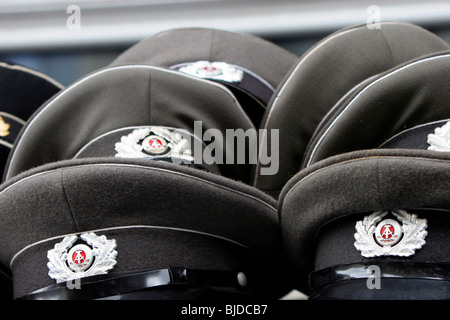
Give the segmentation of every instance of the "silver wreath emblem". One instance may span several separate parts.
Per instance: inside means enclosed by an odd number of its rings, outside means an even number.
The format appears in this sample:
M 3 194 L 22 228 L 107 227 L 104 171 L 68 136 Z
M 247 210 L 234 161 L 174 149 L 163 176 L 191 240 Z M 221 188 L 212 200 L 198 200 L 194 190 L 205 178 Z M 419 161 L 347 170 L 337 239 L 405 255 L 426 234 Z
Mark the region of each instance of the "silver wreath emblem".
M 214 80 L 221 80 L 227 82 L 234 83 L 238 83 L 242 81 L 243 77 L 243 71 L 230 65 L 229 63 L 222 62 L 197 61 L 197 62 L 181 67 L 178 71 L 186 73 L 197 77 Z
M 192 153 L 189 141 L 183 137 L 180 133 L 172 132 L 165 128 L 157 127 L 151 127 L 147 128 L 134 129 L 130 134 L 122 137 L 120 141 L 115 144 L 116 153 L 115 157 L 126 158 L 154 158 L 163 155 L 166 157 L 171 157 L 178 158 L 190 161 L 193 161 Z M 153 141 L 152 139 L 159 141 L 157 149 L 153 148 L 154 153 L 146 147 L 148 147 L 148 143 Z
M 354 244 L 357 250 L 361 251 L 362 256 L 369 258 L 379 256 L 400 256 L 405 257 L 414 255 L 416 250 L 422 248 L 425 244 L 425 238 L 427 234 L 427 223 L 426 219 L 420 219 L 414 214 L 410 214 L 403 210 L 396 210 L 391 213 L 403 224 L 396 226 L 396 221 L 391 219 L 381 221 L 383 217 L 387 215 L 389 211 L 378 211 L 364 218 L 363 221 L 358 221 L 355 226 L 356 232 L 354 235 L 355 240 Z
M 116 250 L 116 242 L 114 239 L 108 240 L 104 235 L 98 236 L 92 233 L 85 233 L 80 235 L 80 238 L 90 245 L 90 247 L 84 244 L 72 246 L 79 238 L 75 235 L 66 236 L 61 242 L 55 244 L 54 248 L 47 252 L 48 261 L 47 265 L 49 269 L 48 275 L 59 283 L 85 277 L 97 275 L 106 274 L 113 269 L 116 264 L 117 251 Z
M 444 125 L 435 129 L 434 134 L 429 134 L 427 140 L 427 141 L 429 145 L 428 150 L 437 151 L 449 152 L 450 150 L 450 121 Z

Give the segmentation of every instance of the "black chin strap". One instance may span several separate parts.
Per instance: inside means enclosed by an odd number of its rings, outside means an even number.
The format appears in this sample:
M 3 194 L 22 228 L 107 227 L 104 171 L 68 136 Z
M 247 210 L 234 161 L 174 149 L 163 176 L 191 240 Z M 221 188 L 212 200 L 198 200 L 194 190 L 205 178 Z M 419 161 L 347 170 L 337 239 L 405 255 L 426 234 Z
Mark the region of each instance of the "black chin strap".
M 46 287 L 19 298 L 17 300 L 87 300 L 98 299 L 130 293 L 152 288 L 158 288 L 171 285 L 188 285 L 205 288 L 224 288 L 233 289 L 244 294 L 247 288 L 247 278 L 245 274 L 241 272 L 203 270 L 195 270 L 183 268 L 168 268 L 164 269 L 120 274 L 104 276 L 96 276 L 78 279 L 57 284 Z
M 328 285 L 351 280 L 363 279 L 365 280 L 375 275 L 374 270 L 375 266 L 380 273 L 378 276 L 384 279 L 390 278 L 395 279 L 425 279 L 443 281 L 450 281 L 450 263 L 412 262 L 396 262 L 376 261 L 371 262 L 350 264 L 333 266 L 322 270 L 315 271 L 310 274 L 310 288 L 317 289 Z

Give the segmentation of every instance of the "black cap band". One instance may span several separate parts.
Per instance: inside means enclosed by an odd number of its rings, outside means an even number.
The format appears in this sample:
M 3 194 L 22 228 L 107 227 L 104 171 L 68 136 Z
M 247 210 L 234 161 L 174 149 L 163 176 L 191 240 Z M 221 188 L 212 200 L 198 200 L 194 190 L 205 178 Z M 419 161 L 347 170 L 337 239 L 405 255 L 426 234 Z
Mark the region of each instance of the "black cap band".
M 275 90 L 268 82 L 258 75 L 240 66 L 235 65 L 227 64 L 230 68 L 236 69 L 242 72 L 242 77 L 237 81 L 230 81 L 217 77 L 198 74 L 194 69 L 194 73 L 189 73 L 189 74 L 212 80 L 215 80 L 231 86 L 236 87 L 251 95 L 258 101 L 263 104 L 261 105 L 264 109 L 267 106 Z M 173 69 L 183 72 L 184 68 L 194 66 L 198 62 L 185 62 L 187 63 L 182 63 L 169 67 Z
M 172 69 L 187 73 L 194 76 L 218 82 L 223 84 L 229 88 L 236 96 L 241 103 L 242 106 L 255 125 L 259 125 L 271 98 L 275 91 L 275 89 L 268 82 L 258 75 L 240 66 L 221 62 L 217 64 L 223 64 L 227 68 L 233 69 L 240 73 L 241 75 L 237 81 L 227 80 L 226 75 L 222 77 L 222 75 L 227 71 L 218 70 L 218 75 L 213 74 L 209 75 L 200 73 L 204 68 L 197 65 L 203 62 L 204 64 L 213 66 L 218 62 L 199 61 L 197 62 L 189 62 L 177 64 L 170 67 Z M 243 96 L 249 96 L 252 99 L 247 99 Z M 196 70 L 200 67 L 200 71 Z

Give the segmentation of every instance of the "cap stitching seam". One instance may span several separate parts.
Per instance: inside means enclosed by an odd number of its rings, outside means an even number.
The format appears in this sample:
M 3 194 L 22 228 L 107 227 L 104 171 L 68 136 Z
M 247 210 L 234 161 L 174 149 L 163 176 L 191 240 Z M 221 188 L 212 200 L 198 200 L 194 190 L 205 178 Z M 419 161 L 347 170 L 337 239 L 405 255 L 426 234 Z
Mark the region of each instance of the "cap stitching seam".
M 381 182 L 380 168 L 379 164 L 380 162 L 380 158 L 377 158 L 376 161 L 376 168 L 377 176 L 376 174 L 377 181 L 377 185 L 378 199 L 380 203 L 380 204 L 384 209 L 384 203 L 381 191 L 381 185 L 380 180 Z
M 269 122 L 270 122 L 275 108 L 278 104 L 279 99 L 285 89 L 299 69 L 304 65 L 306 60 L 315 52 L 321 48 L 328 43 L 336 38 L 351 32 L 357 31 L 361 29 L 361 26 L 360 26 L 353 29 L 349 29 L 329 36 L 306 52 L 297 62 L 290 73 L 290 74 L 280 86 L 274 96 L 272 104 L 267 107 L 267 117 L 264 122 L 264 125 L 259 126 L 267 130 Z M 255 177 L 253 182 L 253 186 L 257 186 L 259 176 L 258 172 L 261 165 L 258 159 L 254 171 Z M 264 131 L 262 139 L 267 139 Z
M 152 69 L 150 69 L 149 72 L 148 90 L 148 99 L 147 103 L 148 109 L 148 119 L 149 123 L 151 123 L 152 115 L 151 109 L 152 95 L 152 87 L 153 89 L 152 82 Z
M 61 181 L 61 186 L 63 193 L 65 199 L 72 219 L 73 224 L 75 228 L 75 229 L 77 233 L 79 229 L 77 225 L 76 220 L 74 216 L 74 212 L 71 205 L 67 195 L 66 189 L 64 185 L 64 171 L 66 170 L 61 170 L 61 175 L 60 173 Z
M 394 66 L 398 64 L 395 61 L 395 60 L 392 48 L 383 30 L 383 28 L 380 28 L 381 33 L 382 37 L 385 42 L 388 49 L 391 57 L 393 67 Z
M 213 29 L 212 32 L 210 46 L 209 50 L 209 54 L 208 58 L 210 62 L 212 58 L 212 54 L 214 43 L 215 36 L 215 32 Z

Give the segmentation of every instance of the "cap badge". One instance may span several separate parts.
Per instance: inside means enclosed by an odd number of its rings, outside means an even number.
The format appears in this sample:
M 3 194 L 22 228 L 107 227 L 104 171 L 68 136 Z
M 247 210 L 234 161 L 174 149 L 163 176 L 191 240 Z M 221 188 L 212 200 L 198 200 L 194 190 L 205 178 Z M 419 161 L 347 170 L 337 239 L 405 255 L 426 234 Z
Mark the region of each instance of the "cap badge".
M 450 122 L 447 122 L 446 124 L 441 127 L 436 128 L 434 132 L 434 134 L 429 134 L 428 137 L 427 141 L 429 145 L 428 150 L 437 151 L 445 151 L 449 152 L 450 150 Z
M 193 63 L 188 64 L 178 69 L 180 71 L 197 77 L 214 80 L 221 80 L 227 82 L 234 83 L 238 83 L 242 81 L 244 75 L 243 71 L 227 63 L 223 62 L 198 61 Z
M 151 155 L 158 155 L 166 153 L 166 152 L 168 148 L 168 144 L 166 140 L 158 136 L 152 135 L 145 138 L 142 143 L 142 149 L 147 152 Z
M 147 128 L 135 129 L 129 134 L 121 138 L 121 141 L 115 144 L 116 157 L 125 158 L 151 158 L 163 156 L 168 157 L 174 157 L 193 161 L 192 152 L 189 146 L 189 141 L 183 137 L 180 133 L 172 132 L 165 128 L 155 127 Z
M 67 236 L 60 242 L 55 244 L 54 248 L 48 251 L 47 256 L 49 261 L 47 265 L 49 269 L 49 276 L 57 281 L 57 283 L 63 282 L 95 275 L 107 274 L 116 264 L 116 258 L 117 254 L 116 247 L 116 242 L 114 239 L 108 240 L 104 235 L 98 236 L 94 233 L 84 233 L 79 236 L 86 243 L 81 243 L 74 245 L 78 238 L 76 235 Z
M 398 256 L 407 257 L 415 254 L 415 250 L 419 249 L 425 245 L 425 238 L 427 234 L 427 223 L 426 219 L 420 219 L 414 214 L 410 214 L 403 210 L 390 211 L 399 221 L 392 219 L 387 219 L 381 220 L 390 212 L 386 211 L 377 211 L 370 215 L 365 217 L 362 221 L 357 222 L 355 228 L 357 232 L 354 234 L 355 242 L 354 244 L 357 250 L 361 251 L 362 256 L 369 258 L 379 256 Z
M 6 123 L 2 117 L 0 115 L 0 135 L 1 137 L 5 137 L 9 135 L 10 134 L 9 130 L 10 128 L 10 124 Z

